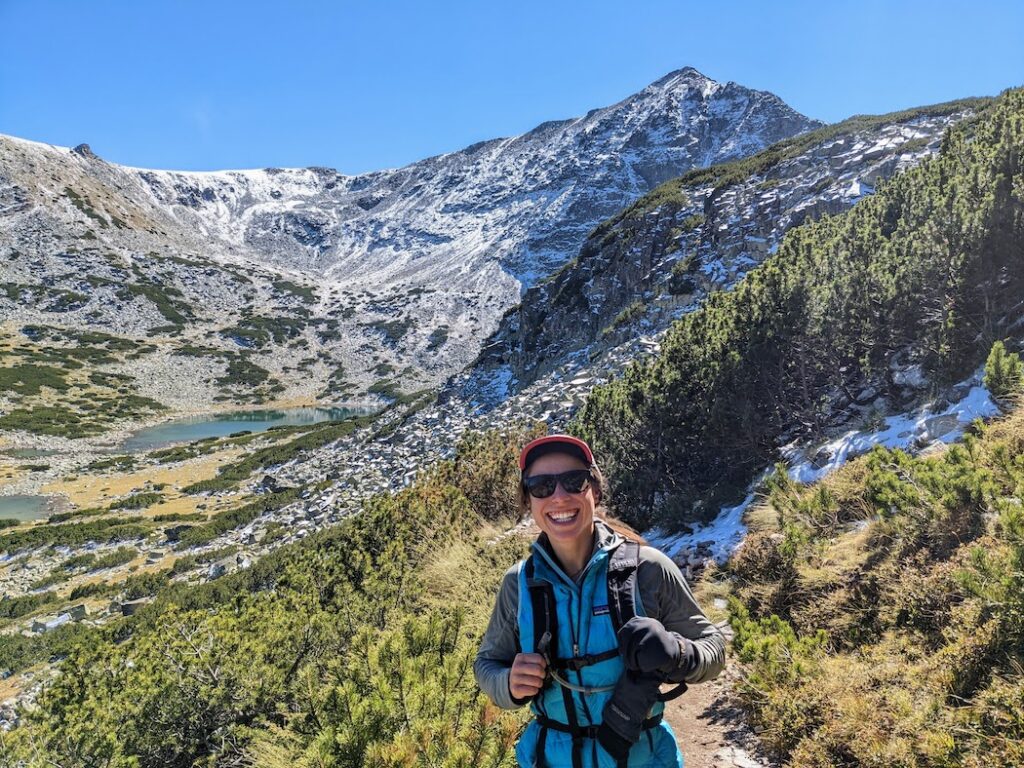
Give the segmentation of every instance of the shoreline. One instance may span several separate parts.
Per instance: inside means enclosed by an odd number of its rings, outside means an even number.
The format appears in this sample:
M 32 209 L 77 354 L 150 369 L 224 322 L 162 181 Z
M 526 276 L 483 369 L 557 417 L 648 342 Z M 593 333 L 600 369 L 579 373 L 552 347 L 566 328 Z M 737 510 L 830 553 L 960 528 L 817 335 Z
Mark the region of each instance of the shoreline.
M 58 497 L 43 493 L 43 488 L 82 471 L 87 464 L 102 457 L 119 455 L 144 456 L 151 451 L 191 443 L 195 440 L 175 440 L 140 451 L 119 451 L 120 447 L 134 435 L 144 430 L 196 417 L 214 420 L 218 417 L 245 412 L 260 412 L 312 408 L 325 410 L 342 409 L 354 411 L 356 416 L 381 411 L 381 405 L 364 400 L 344 403 L 325 403 L 309 397 L 294 397 L 276 400 L 254 406 L 243 404 L 227 404 L 210 408 L 196 408 L 162 413 L 153 417 L 125 423 L 96 436 L 77 438 L 68 438 L 23 432 L 0 433 L 0 469 L 15 474 L 10 478 L 0 478 L 0 497 L 20 495 Z M 51 455 L 19 458 L 10 453 L 19 450 L 54 451 Z M 21 467 L 32 463 L 50 465 L 47 470 L 35 472 L 18 472 Z

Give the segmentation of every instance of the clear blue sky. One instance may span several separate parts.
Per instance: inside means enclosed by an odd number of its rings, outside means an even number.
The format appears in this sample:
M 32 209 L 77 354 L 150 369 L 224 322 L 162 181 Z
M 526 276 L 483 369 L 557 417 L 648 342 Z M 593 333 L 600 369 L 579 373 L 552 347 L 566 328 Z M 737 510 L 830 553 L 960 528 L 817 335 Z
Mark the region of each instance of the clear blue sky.
M 757 2 L 559 1 L 473 2 L 369 2 L 134 0 L 0 0 L 0 133 L 69 146 L 85 142 L 106 159 L 130 165 L 184 170 L 322 165 L 353 173 L 398 166 L 485 139 L 522 133 L 544 120 L 572 117 L 615 102 L 675 69 L 692 65 L 714 79 L 772 91 L 804 114 L 830 122 L 857 113 L 877 113 L 1024 85 L 1024 4 L 1016 0 L 963 2 Z

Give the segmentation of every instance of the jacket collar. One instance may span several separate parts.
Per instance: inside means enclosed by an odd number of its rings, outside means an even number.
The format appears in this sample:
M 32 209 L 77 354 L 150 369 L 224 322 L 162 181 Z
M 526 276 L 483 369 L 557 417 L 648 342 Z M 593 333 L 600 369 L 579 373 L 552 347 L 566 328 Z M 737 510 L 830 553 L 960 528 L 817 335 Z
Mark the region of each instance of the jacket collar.
M 595 518 L 594 527 L 594 545 L 590 559 L 581 573 L 586 574 L 593 562 L 622 543 L 625 539 L 611 528 L 599 518 Z M 569 583 L 576 583 L 564 573 L 549 541 L 547 534 L 542 532 L 532 546 L 534 550 L 544 557 L 551 567 Z

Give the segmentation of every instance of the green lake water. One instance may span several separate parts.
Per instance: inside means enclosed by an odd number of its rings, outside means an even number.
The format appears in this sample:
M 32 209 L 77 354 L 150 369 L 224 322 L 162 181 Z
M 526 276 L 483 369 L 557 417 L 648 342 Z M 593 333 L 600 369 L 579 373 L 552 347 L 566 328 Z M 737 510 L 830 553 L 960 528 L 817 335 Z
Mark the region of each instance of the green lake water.
M 120 453 L 141 453 L 177 443 L 184 443 L 206 438 L 226 437 L 231 434 L 243 431 L 259 432 L 274 426 L 306 425 L 347 418 L 372 412 L 364 409 L 324 408 L 307 407 L 275 410 L 242 411 L 209 416 L 200 416 L 169 422 L 144 429 L 131 435 L 115 450 Z
M 27 448 L 25 449 L 12 449 L 4 452 L 5 454 L 18 459 L 30 459 L 39 458 L 57 455 L 59 451 L 52 449 L 47 449 Z
M 45 517 L 55 510 L 55 501 L 52 497 L 33 495 L 11 495 L 9 496 L 0 496 L 0 519 L 15 519 L 21 521 L 33 520 Z

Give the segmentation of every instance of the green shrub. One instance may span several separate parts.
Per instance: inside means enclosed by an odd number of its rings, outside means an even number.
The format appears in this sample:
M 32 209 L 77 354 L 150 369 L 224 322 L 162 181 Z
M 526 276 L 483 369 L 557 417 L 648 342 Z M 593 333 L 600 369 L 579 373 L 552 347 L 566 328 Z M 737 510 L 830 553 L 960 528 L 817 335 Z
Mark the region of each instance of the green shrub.
M 990 425 L 974 427 L 961 444 L 926 458 L 878 447 L 813 487 L 801 487 L 780 471 L 767 484 L 767 499 L 774 516 L 758 513 L 760 529 L 752 533 L 728 566 L 736 596 L 732 604 L 735 653 L 745 668 L 737 691 L 764 740 L 787 764 L 804 768 L 834 764 L 931 766 L 1009 764 L 1020 754 L 1011 735 L 1022 732 L 1017 701 L 1007 694 L 1009 680 L 1019 685 L 1024 649 L 1024 409 Z M 1002 729 L 1009 739 L 994 737 Z
M 69 600 L 73 601 L 105 594 L 110 592 L 111 586 L 101 581 L 79 585 L 70 592 Z
M 423 757 L 444 768 L 470 764 L 498 768 L 512 764 L 512 747 L 522 725 L 522 714 L 505 714 L 486 701 L 473 682 L 471 665 L 493 595 L 506 568 L 521 553 L 523 544 L 511 541 L 487 548 L 474 536 L 481 519 L 451 481 L 473 485 L 462 469 L 503 485 L 510 446 L 501 438 L 461 448 L 460 470 L 445 465 L 398 494 L 377 496 L 366 504 L 360 516 L 276 550 L 247 568 L 198 586 L 167 582 L 168 572 L 132 579 L 129 594 L 156 597 L 133 617 L 113 620 L 103 631 L 84 635 L 4 745 L 12 759 L 31 754 L 67 764 L 162 766 L 200 763 L 301 764 L 302 755 L 316 753 L 323 765 L 412 764 Z M 40 657 L 32 645 L 17 663 L 23 669 L 26 656 Z M 494 448 L 500 456 L 473 455 Z M 281 720 L 282 710 L 296 715 Z
M 11 553 L 26 549 L 45 545 L 56 546 L 78 546 L 90 541 L 105 542 L 124 541 L 143 537 L 150 531 L 149 527 L 132 523 L 127 523 L 117 518 L 106 518 L 91 522 L 39 525 L 16 530 L 0 537 L 0 551 Z
M 57 596 L 55 592 L 45 592 L 37 594 L 30 594 L 17 597 L 4 596 L 0 601 L 0 617 L 5 619 L 18 618 L 34 612 L 56 600 Z
M 646 303 L 640 300 L 635 300 L 617 314 L 610 325 L 602 331 L 602 336 L 607 335 L 619 328 L 629 324 L 640 318 L 645 314 L 647 307 Z
M 66 380 L 64 371 L 54 367 L 31 364 L 22 364 L 9 367 L 0 368 L 0 390 L 7 390 L 23 396 L 40 394 L 42 388 L 46 387 L 59 392 L 65 392 L 70 389 L 70 385 Z
M 134 494 L 122 499 L 117 500 L 109 505 L 109 510 L 126 509 L 135 510 L 147 508 L 163 501 L 163 494 L 156 492 L 143 492 Z
M 694 293 L 697 287 L 695 275 L 700 263 L 696 253 L 691 253 L 677 262 L 671 268 L 668 284 L 668 289 L 671 294 L 678 295 Z
M 702 214 L 692 214 L 684 219 L 680 224 L 680 226 L 683 232 L 690 232 L 697 229 L 703 225 L 705 221 L 705 216 Z
M 730 290 L 713 292 L 700 306 L 674 323 L 660 340 L 659 354 L 633 362 L 622 376 L 594 389 L 569 426 L 601 454 L 621 512 L 630 523 L 676 525 L 700 518 L 709 507 L 738 503 L 755 474 L 776 459 L 777 437 L 788 432 L 810 442 L 824 437 L 845 393 L 888 382 L 884 374 L 897 361 L 917 363 L 930 380 L 941 386 L 961 379 L 983 361 L 991 334 L 1006 331 L 1015 316 L 1016 296 L 1024 294 L 1024 273 L 1014 266 L 1024 245 L 1024 231 L 1007 223 L 1021 207 L 1012 190 L 1021 171 L 1011 162 L 1024 148 L 1024 90 L 1009 90 L 971 119 L 959 122 L 946 136 L 939 154 L 895 176 L 844 214 L 822 218 L 791 229 L 774 252 Z M 732 169 L 703 169 L 685 177 L 692 183 L 728 183 L 735 173 L 762 172 L 814 133 L 775 147 L 753 162 L 742 161 Z M 990 285 L 993 274 L 1014 276 L 994 294 Z M 884 395 L 903 396 L 895 383 Z M 878 125 L 872 119 L 857 119 L 850 124 Z
M 120 547 L 115 550 L 102 555 L 98 555 L 87 570 L 93 571 L 116 567 L 132 561 L 138 556 L 138 551 L 132 547 Z
M 310 287 L 301 285 L 285 280 L 273 281 L 273 287 L 276 291 L 290 294 L 297 297 L 304 303 L 309 304 L 313 304 L 317 301 L 314 289 Z
M 170 569 L 158 571 L 148 572 L 129 576 L 122 584 L 112 586 L 122 591 L 126 600 L 133 600 L 154 595 L 168 583 L 171 573 Z
M 994 399 L 1001 399 L 1020 392 L 1024 378 L 1024 367 L 1017 353 L 1007 353 L 1003 342 L 997 340 L 993 345 L 986 361 L 984 376 L 984 384 Z
M 265 512 L 277 509 L 298 498 L 301 489 L 293 488 L 281 492 L 266 494 L 240 508 L 221 512 L 215 515 L 204 525 L 195 526 L 182 533 L 179 546 L 185 548 L 202 545 L 229 531 L 247 524 Z

